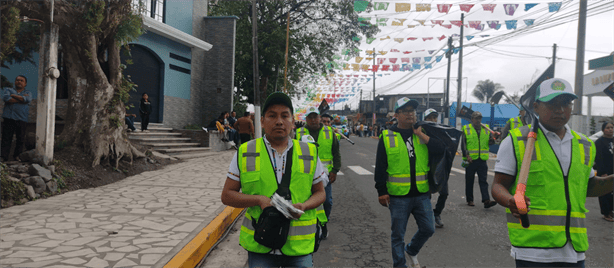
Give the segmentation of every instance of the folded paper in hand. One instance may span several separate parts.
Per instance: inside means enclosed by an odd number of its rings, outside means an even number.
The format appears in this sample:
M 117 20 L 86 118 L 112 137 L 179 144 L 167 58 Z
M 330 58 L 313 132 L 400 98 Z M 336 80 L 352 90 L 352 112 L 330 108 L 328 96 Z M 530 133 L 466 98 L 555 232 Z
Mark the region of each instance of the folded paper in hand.
M 294 219 L 294 218 L 291 214 L 291 213 L 295 213 L 301 215 L 305 212 L 294 207 L 290 201 L 286 200 L 276 193 L 275 192 L 271 199 L 271 205 L 278 209 L 286 218 L 290 219 Z

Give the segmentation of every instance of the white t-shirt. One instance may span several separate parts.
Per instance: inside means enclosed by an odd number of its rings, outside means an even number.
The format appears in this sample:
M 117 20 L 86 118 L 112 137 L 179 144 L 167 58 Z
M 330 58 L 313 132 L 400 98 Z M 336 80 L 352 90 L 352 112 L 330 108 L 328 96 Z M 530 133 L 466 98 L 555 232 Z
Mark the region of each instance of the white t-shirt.
M 563 248 L 551 249 L 525 248 L 519 248 L 512 246 L 511 251 L 511 256 L 515 259 L 528 261 L 545 263 L 550 262 L 561 262 L 576 263 L 585 259 L 585 254 L 576 252 L 571 244 L 567 243 Z M 565 124 L 566 133 L 562 140 L 556 133 L 546 130 L 540 122 L 540 127 L 551 146 L 560 163 L 564 175 L 567 175 L 571 160 L 572 135 L 569 126 Z M 495 172 L 506 174 L 512 176 L 516 176 L 517 164 L 513 144 L 511 138 L 511 134 L 501 142 L 497 156 L 495 168 Z M 590 178 L 594 177 L 594 171 L 592 171 Z

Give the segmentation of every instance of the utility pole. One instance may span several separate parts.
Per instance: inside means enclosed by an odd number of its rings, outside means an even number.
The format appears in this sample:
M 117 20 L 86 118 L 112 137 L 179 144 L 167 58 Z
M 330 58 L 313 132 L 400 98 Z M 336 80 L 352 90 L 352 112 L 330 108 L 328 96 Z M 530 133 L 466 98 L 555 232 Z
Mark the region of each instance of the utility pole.
M 454 47 L 453 44 L 453 38 L 449 36 L 448 41 L 448 50 L 445 55 L 448 60 L 447 69 L 447 76 L 445 85 L 444 102 L 444 118 L 448 118 L 449 121 L 449 95 L 450 83 L 451 63 L 451 59 L 453 52 Z
M 557 44 L 555 44 L 557 43 L 553 44 L 553 59 L 552 63 L 553 67 L 553 74 L 555 73 L 556 65 L 556 58 Z M 553 76 L 552 78 L 554 78 Z
M 572 114 L 577 115 L 582 115 L 583 85 L 584 65 L 586 30 L 587 6 L 587 0 L 580 0 L 578 27 L 577 45 L 576 54 L 576 62 L 575 81 L 574 90 L 575 88 L 575 93 L 578 97 L 578 99 L 574 101 L 574 108 Z M 576 127 L 576 129 L 582 129 L 577 127 Z
M 375 84 L 376 77 L 375 70 L 373 67 L 375 64 L 376 56 L 378 55 L 376 52 L 376 51 L 374 46 L 373 53 L 373 64 L 372 68 L 373 74 L 373 94 L 372 92 L 373 98 L 373 105 L 372 109 L 373 113 L 372 118 L 372 125 L 375 125 L 376 117 L 376 115 L 375 110 L 376 110 L 375 106 L 376 101 L 375 98 L 375 94 L 376 82 Z
M 261 114 L 260 106 L 261 104 L 260 98 L 259 83 L 258 56 L 258 48 L 257 25 L 257 5 L 256 0 L 252 0 L 252 19 L 253 51 L 253 72 L 254 94 L 254 99 L 255 121 L 254 123 L 255 127 L 255 138 L 262 138 L 262 130 L 260 122 Z
M 459 55 L 458 78 L 458 94 L 457 98 L 456 117 L 455 117 L 457 129 L 460 129 L 461 125 L 461 118 L 460 120 L 459 115 L 462 105 L 461 100 L 462 92 L 462 64 L 463 46 L 464 14 L 465 13 L 461 13 L 461 22 L 459 51 Z
M 287 94 L 288 93 L 287 84 L 287 74 L 288 60 L 289 40 L 289 35 L 290 15 L 290 11 L 289 9 L 287 16 L 286 42 L 285 61 L 284 81 L 284 90 L 283 92 Z

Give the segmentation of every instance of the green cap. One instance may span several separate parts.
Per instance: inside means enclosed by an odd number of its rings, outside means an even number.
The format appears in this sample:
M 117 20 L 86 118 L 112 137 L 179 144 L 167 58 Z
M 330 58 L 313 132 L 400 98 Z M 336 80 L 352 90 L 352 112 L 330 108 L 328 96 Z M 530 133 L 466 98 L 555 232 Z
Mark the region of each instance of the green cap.
M 271 94 L 270 94 L 265 101 L 263 106 L 262 113 L 264 114 L 271 105 L 280 104 L 287 106 L 290 110 L 291 114 L 295 113 L 294 112 L 292 102 L 288 95 L 285 94 L 281 92 L 275 92 Z

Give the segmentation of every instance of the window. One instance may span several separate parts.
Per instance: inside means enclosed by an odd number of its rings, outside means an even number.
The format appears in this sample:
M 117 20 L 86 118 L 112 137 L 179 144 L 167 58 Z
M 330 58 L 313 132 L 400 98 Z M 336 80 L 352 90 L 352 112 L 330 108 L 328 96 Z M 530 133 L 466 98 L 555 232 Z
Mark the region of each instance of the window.
M 140 11 L 141 14 L 152 18 L 156 20 L 161 22 L 165 22 L 164 14 L 165 0 L 132 0 L 133 7 Z

